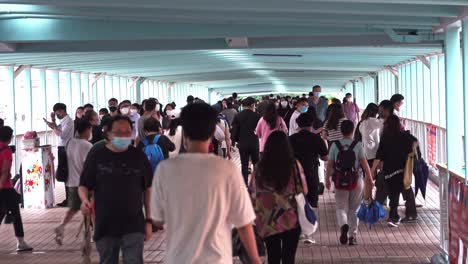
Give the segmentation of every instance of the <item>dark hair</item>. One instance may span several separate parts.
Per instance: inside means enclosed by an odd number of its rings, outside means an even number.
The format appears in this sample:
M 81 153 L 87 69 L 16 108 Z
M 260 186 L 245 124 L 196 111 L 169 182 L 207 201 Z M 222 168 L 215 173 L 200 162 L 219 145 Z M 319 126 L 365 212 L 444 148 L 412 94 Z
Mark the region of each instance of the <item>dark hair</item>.
M 246 97 L 248 98 L 243 99 L 241 104 L 243 105 L 241 106 L 247 106 L 247 107 L 251 106 L 255 104 L 255 99 L 251 97 Z
M 53 107 L 53 111 L 55 112 L 61 110 L 65 111 L 66 113 L 66 108 L 67 108 L 65 104 L 61 103 L 56 103 Z
M 387 100 L 384 100 L 380 102 L 379 107 L 381 107 L 385 110 L 387 110 L 391 113 L 389 114 L 393 114 L 394 110 L 393 103 L 392 105 L 391 101 Z
M 99 113 L 109 114 L 109 112 L 107 108 L 101 108 L 99 111 Z
M 11 140 L 13 136 L 13 129 L 11 127 L 7 126 L 4 126 L 0 127 L 0 141 L 3 142 L 7 142 Z
M 181 119 L 183 130 L 185 136 L 192 140 L 204 141 L 210 139 L 214 134 L 217 121 L 217 115 L 216 111 L 209 105 L 205 103 L 199 103 L 195 104 L 190 104 L 184 107 L 181 113 Z
M 313 96 L 313 92 L 309 92 L 309 97 L 312 97 Z
M 123 104 L 130 104 L 131 105 L 132 104 L 130 100 L 123 100 L 120 104 L 119 106 Z
M 107 114 L 103 116 L 101 120 L 100 125 L 99 127 L 101 128 L 103 133 L 103 137 L 106 139 L 108 139 L 107 134 L 109 130 L 109 125 L 111 124 L 112 118 L 109 114 Z
M 116 122 L 124 121 L 128 122 L 129 125 L 132 129 L 133 131 L 133 127 L 131 119 L 127 116 L 118 115 L 116 116 L 112 117 L 108 125 L 108 127 L 107 132 L 112 131 L 113 127 Z
M 390 99 L 390 103 L 391 101 L 392 105 L 403 100 L 404 100 L 404 96 L 400 94 L 394 94 Z
M 315 107 L 309 106 L 307 112 L 313 119 L 313 122 L 318 119 L 317 114 Z
M 372 117 L 376 117 L 378 113 L 378 106 L 374 103 L 369 103 L 363 113 L 361 117 L 361 120 L 365 120 L 370 118 Z
M 145 106 L 145 111 L 154 111 L 156 107 L 157 103 L 155 99 L 148 99 L 147 101 L 146 99 Z
M 141 107 L 140 104 L 136 103 L 134 103 L 130 106 L 136 107 L 138 111 L 139 110 L 140 110 Z
M 350 93 L 346 93 L 345 97 L 352 96 L 352 94 Z
M 186 101 L 188 102 L 186 103 L 193 103 L 195 99 L 192 95 L 190 95 L 188 96 Z
M 88 121 L 89 123 L 90 121 L 93 116 L 98 116 L 98 112 L 97 114 L 94 110 L 89 110 L 91 111 L 88 111 L 84 114 L 83 119 Z
M 276 128 L 277 123 L 278 115 L 275 105 L 272 103 L 268 103 L 265 109 L 265 112 L 263 118 L 269 125 L 272 130 Z
M 392 115 L 389 116 L 384 123 L 383 131 L 382 134 L 382 138 L 391 139 L 395 138 L 400 132 L 401 130 L 400 120 L 399 120 L 398 116 L 392 114 Z
M 83 108 L 90 108 L 94 109 L 94 106 L 92 104 L 88 103 L 84 105 Z
M 321 86 L 319 85 L 314 85 L 312 89 L 313 90 L 315 90 L 317 88 L 321 88 Z
M 339 120 L 345 117 L 341 104 L 331 104 L 328 108 L 327 122 L 326 129 L 330 130 L 333 129 L 337 129 L 339 122 Z
M 344 120 L 341 124 L 341 128 L 340 128 L 342 135 L 347 136 L 352 134 L 354 130 L 354 123 L 352 121 L 348 120 Z
M 302 97 L 297 99 L 297 104 L 296 105 L 301 103 L 308 102 L 307 98 Z
M 340 100 L 336 98 L 332 98 L 331 100 L 332 104 L 342 104 L 342 100 L 341 102 Z
M 283 131 L 273 131 L 266 141 L 262 158 L 258 165 L 256 176 L 258 180 L 258 185 L 264 188 L 272 188 L 278 192 L 283 192 L 286 188 L 291 180 L 292 177 L 296 171 L 295 160 L 294 155 L 287 136 Z
M 78 109 L 75 110 L 75 119 L 76 117 L 76 113 L 79 109 L 80 110 L 84 111 L 84 107 L 80 106 L 76 108 Z M 54 111 L 55 113 L 55 110 Z
M 174 136 L 176 133 L 178 127 L 181 126 L 181 122 L 180 118 L 175 118 L 170 121 L 169 128 L 169 134 L 170 136 Z
M 116 98 L 112 98 L 108 100 L 108 105 L 110 102 L 114 102 L 118 103 L 118 100 Z
M 162 127 L 160 122 L 154 118 L 152 117 L 148 118 L 144 121 L 144 131 L 149 132 L 159 132 L 159 131 L 161 128 Z
M 82 119 L 75 122 L 75 131 L 79 134 L 81 134 L 88 129 L 92 127 L 92 126 L 88 119 Z
M 299 128 L 312 127 L 312 125 L 314 121 L 314 119 L 312 115 L 308 113 L 301 113 L 296 120 L 297 125 L 298 123 Z
M 238 94 L 234 92 L 232 95 L 232 98 L 235 99 L 238 97 Z
M 4 121 L 1 117 L 0 119 L 0 127 L 3 127 L 4 125 Z

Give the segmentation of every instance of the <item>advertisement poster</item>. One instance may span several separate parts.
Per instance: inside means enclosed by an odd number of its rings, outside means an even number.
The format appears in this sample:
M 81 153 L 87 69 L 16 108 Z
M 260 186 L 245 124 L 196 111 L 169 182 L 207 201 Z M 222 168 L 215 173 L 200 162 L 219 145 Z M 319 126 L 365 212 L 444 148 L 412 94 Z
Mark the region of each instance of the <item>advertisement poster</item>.
M 461 203 L 459 199 L 460 188 L 461 186 L 460 181 L 454 177 L 450 177 L 448 189 L 449 209 L 449 255 L 450 263 L 457 263 L 459 257 L 460 249 L 460 234 L 461 228 L 460 224 L 461 216 Z
M 436 164 L 437 160 L 437 130 L 436 126 L 431 125 L 427 125 L 427 152 L 428 163 L 431 164 Z

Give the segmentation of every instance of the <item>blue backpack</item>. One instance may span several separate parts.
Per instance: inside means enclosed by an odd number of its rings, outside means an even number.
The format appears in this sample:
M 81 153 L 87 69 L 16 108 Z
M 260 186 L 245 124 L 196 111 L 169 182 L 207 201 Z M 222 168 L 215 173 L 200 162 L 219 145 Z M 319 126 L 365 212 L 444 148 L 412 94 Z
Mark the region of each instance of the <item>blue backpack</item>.
M 164 161 L 164 155 L 160 146 L 157 144 L 160 138 L 160 135 L 156 135 L 153 140 L 153 141 L 150 145 L 149 141 L 145 138 L 144 137 L 141 141 L 144 145 L 144 146 L 143 150 L 149 161 L 151 165 L 154 174 L 158 165 L 163 159 Z

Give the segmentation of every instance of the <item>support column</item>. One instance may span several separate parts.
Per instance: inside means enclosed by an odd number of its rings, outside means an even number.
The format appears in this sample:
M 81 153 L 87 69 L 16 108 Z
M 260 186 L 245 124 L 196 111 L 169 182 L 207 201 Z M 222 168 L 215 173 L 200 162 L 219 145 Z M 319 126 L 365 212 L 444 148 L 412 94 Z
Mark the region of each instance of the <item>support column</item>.
M 141 101 L 142 103 L 141 92 L 141 86 L 143 79 L 141 78 L 136 81 L 134 89 L 137 89 L 135 90 L 136 94 L 136 102 L 140 103 Z
M 463 77 L 464 107 L 464 136 L 465 140 L 464 144 L 465 162 L 465 167 L 468 162 L 468 107 L 468 18 L 465 18 L 462 25 L 463 29 L 462 33 L 463 35 L 463 47 L 462 45 L 463 53 Z M 465 170 L 465 183 L 468 184 L 468 170 Z
M 463 152 L 462 136 L 461 132 L 463 128 L 463 123 L 460 122 L 460 110 L 459 106 L 463 104 L 463 90 L 460 86 L 461 80 L 461 71 L 462 67 L 461 63 L 460 42 L 460 27 L 452 27 L 446 29 L 445 36 L 445 70 L 446 76 L 445 80 L 446 84 L 446 94 L 447 144 L 447 153 L 448 169 L 453 171 L 460 172 L 463 164 L 462 155 L 459 154 Z
M 50 109 L 48 109 L 47 91 L 46 80 L 46 72 L 44 69 L 40 69 L 39 72 L 39 83 L 41 91 L 41 95 L 44 97 L 44 114 L 43 116 L 47 118 L 49 117 L 49 113 Z M 48 129 L 47 123 L 46 125 L 44 122 L 44 130 L 47 131 Z M 48 139 L 46 135 L 46 144 L 48 144 Z
M 23 72 L 24 76 L 23 83 L 25 91 L 25 93 L 27 96 L 27 98 L 24 98 L 24 101 L 26 109 L 25 113 L 26 115 L 26 120 L 27 130 L 28 131 L 32 131 L 33 125 L 33 111 L 32 102 L 33 104 L 32 97 L 33 97 L 32 92 L 31 67 L 26 67 Z M 21 130 L 22 133 L 27 131 L 22 131 Z

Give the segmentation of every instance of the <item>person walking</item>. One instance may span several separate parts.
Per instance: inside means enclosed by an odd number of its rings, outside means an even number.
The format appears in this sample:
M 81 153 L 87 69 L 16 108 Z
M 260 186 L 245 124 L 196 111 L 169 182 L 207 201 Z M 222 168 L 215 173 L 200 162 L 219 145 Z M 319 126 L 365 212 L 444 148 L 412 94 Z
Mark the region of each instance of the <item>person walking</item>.
M 119 104 L 119 108 L 118 112 L 120 115 L 129 117 L 132 123 L 132 139 L 134 140 L 137 138 L 138 134 L 138 122 L 141 116 L 137 113 L 133 113 L 130 111 L 131 107 L 131 101 L 127 100 L 124 100 Z
M 144 113 L 139 119 L 137 124 L 138 130 L 138 140 L 140 140 L 146 136 L 144 126 L 144 124 L 147 119 L 152 117 L 161 122 L 161 121 L 156 113 L 156 108 L 158 105 L 156 100 L 154 99 L 147 99 L 143 105 Z
M 251 161 L 254 166 L 259 162 L 259 140 L 255 132 L 256 127 L 261 116 L 255 112 L 255 99 L 251 97 L 247 97 L 242 102 L 243 111 L 234 117 L 231 137 L 233 145 L 237 142 L 240 156 L 242 173 L 246 185 L 248 184 L 249 166 L 249 161 Z
M 107 136 L 108 140 L 105 146 L 89 153 L 85 162 L 80 180 L 79 195 L 82 202 L 80 211 L 88 217 L 93 209 L 95 213 L 95 222 L 94 239 L 99 255 L 101 264 L 117 264 L 119 260 L 119 251 L 122 250 L 123 264 L 143 264 L 143 248 L 144 240 L 150 240 L 152 233 L 152 222 L 150 218 L 150 189 L 153 177 L 151 166 L 147 158 L 143 152 L 131 146 L 132 136 L 132 121 L 126 116 L 115 116 L 109 124 Z M 89 196 L 92 191 L 94 195 L 94 206 L 90 203 Z M 143 207 L 146 214 L 143 214 Z
M 322 87 L 318 85 L 315 85 L 312 89 L 312 93 L 309 93 L 308 103 L 309 107 L 312 107 L 316 109 L 317 117 L 324 123 L 327 116 L 326 113 L 328 106 L 328 100 L 325 98 L 321 96 L 322 92 Z
M 259 137 L 260 141 L 260 156 L 262 156 L 263 151 L 265 143 L 267 140 L 269 135 L 274 131 L 279 130 L 287 133 L 288 131 L 287 127 L 284 121 L 278 114 L 274 104 L 270 103 L 266 107 L 264 116 L 260 119 L 255 130 L 255 134 Z
M 78 189 L 80 178 L 85 160 L 92 146 L 92 144 L 88 141 L 92 134 L 92 125 L 88 120 L 82 119 L 76 123 L 76 128 L 77 137 L 70 140 L 67 149 L 67 161 L 69 173 L 69 176 L 67 180 L 66 185 L 69 191 L 68 204 L 68 209 L 62 222 L 59 226 L 54 229 L 56 243 L 61 246 L 63 242 L 65 227 L 78 212 L 80 211 L 81 203 L 78 193 Z
M 319 160 L 326 161 L 328 160 L 328 149 L 323 139 L 317 134 L 311 133 L 314 119 L 309 113 L 302 113 L 297 119 L 297 121 L 300 131 L 290 137 L 290 142 L 296 159 L 302 164 L 307 184 L 308 193 L 306 197 L 313 208 L 318 208 L 319 192 L 320 179 L 319 178 L 319 168 L 320 164 Z M 310 244 L 315 243 L 315 240 L 311 237 L 305 237 L 304 242 Z
M 187 148 L 187 153 L 161 162 L 156 171 L 151 192 L 151 213 L 152 219 L 157 226 L 164 227 L 167 240 L 165 262 L 170 263 L 232 263 L 232 226 L 236 228 L 252 263 L 261 264 L 258 254 L 252 224 L 255 218 L 255 214 L 240 172 L 233 163 L 214 155 L 209 154 L 209 147 L 217 122 L 217 112 L 210 105 L 203 103 L 195 103 L 186 106 L 182 111 L 181 116 L 185 144 Z M 182 194 L 191 199 L 180 199 Z
M 309 110 L 308 109 L 309 106 L 306 98 L 299 98 L 298 100 L 297 98 L 296 108 L 290 119 L 289 128 L 289 136 L 290 136 L 298 132 L 299 130 L 296 120 L 299 116 L 300 114 L 305 113 Z
M 13 221 L 14 233 L 17 240 L 17 245 L 16 252 L 31 251 L 34 249 L 24 240 L 24 230 L 19 206 L 20 196 L 13 187 L 13 184 L 11 178 L 11 168 L 13 160 L 13 153 L 9 146 L 13 138 L 13 130 L 8 126 L 1 126 L 0 129 L 0 226 L 9 211 Z
M 358 125 L 358 129 L 360 136 L 364 152 L 370 166 L 372 167 L 380 141 L 381 134 L 383 129 L 383 120 L 377 118 L 377 116 L 379 109 L 377 105 L 373 103 L 369 103 L 362 115 L 361 120 Z
M 359 113 L 360 111 L 358 106 L 353 99 L 353 97 L 351 93 L 347 93 L 345 98 L 343 104 L 342 103 L 343 110 L 347 119 L 351 121 L 355 124 L 355 127 L 358 124 L 359 120 Z
M 287 101 L 286 97 L 282 97 L 280 100 L 279 106 L 277 112 L 278 110 L 278 115 L 283 119 L 287 126 L 289 131 L 289 124 L 291 116 L 295 109 L 292 109 L 289 105 L 288 101 Z
M 324 130 L 322 133 L 323 138 L 328 141 L 329 148 L 331 148 L 333 142 L 340 140 L 344 137 L 341 131 L 341 124 L 346 118 L 342 109 L 341 105 L 335 104 L 331 104 L 329 107 L 327 119 L 324 124 Z
M 373 187 L 372 175 L 361 144 L 353 140 L 354 123 L 348 120 L 344 120 L 340 127 L 343 138 L 337 141 L 331 146 L 329 154 L 329 160 L 327 164 L 326 188 L 330 191 L 332 179 L 335 186 L 335 193 L 337 221 L 340 228 L 341 234 L 339 239 L 341 244 L 357 245 L 357 238 L 359 219 L 358 221 L 357 212 L 362 200 L 362 194 L 364 187 L 369 188 Z M 359 167 L 363 167 L 365 177 L 364 182 L 359 173 Z
M 175 150 L 175 145 L 169 138 L 162 134 L 163 130 L 160 122 L 154 118 L 151 117 L 146 119 L 143 125 L 146 137 L 145 135 L 144 140 L 140 140 L 139 144 L 137 145 L 137 149 L 142 151 L 150 145 L 154 144 L 156 138 L 158 138 L 156 143 L 161 150 L 163 155 L 163 159 L 169 159 L 169 153 Z
M 408 199 L 406 206 L 406 213 L 404 221 L 402 221 L 398 213 L 398 209 L 400 194 L 404 193 L 403 182 L 404 170 L 408 156 L 413 150 L 418 140 L 408 133 L 401 130 L 399 118 L 395 115 L 391 114 L 385 121 L 383 131 L 372 169 L 372 172 L 375 179 L 377 170 L 383 162 L 382 169 L 382 174 L 384 179 L 386 190 L 388 191 L 390 212 L 389 211 L 388 225 L 391 227 L 398 227 L 400 222 L 411 222 L 417 220 L 417 213 L 414 199 Z
M 294 197 L 301 192 L 307 194 L 307 185 L 303 173 L 301 164 L 294 158 L 294 154 L 289 142 L 287 134 L 282 131 L 274 131 L 268 138 L 265 145 L 264 155 L 255 170 L 253 179 L 250 186 L 257 216 L 255 220 L 256 227 L 266 244 L 268 259 L 268 263 L 274 264 L 285 263 L 295 263 L 295 257 L 301 231 L 298 220 L 297 204 Z M 274 219 L 270 218 L 273 213 L 277 214 Z

